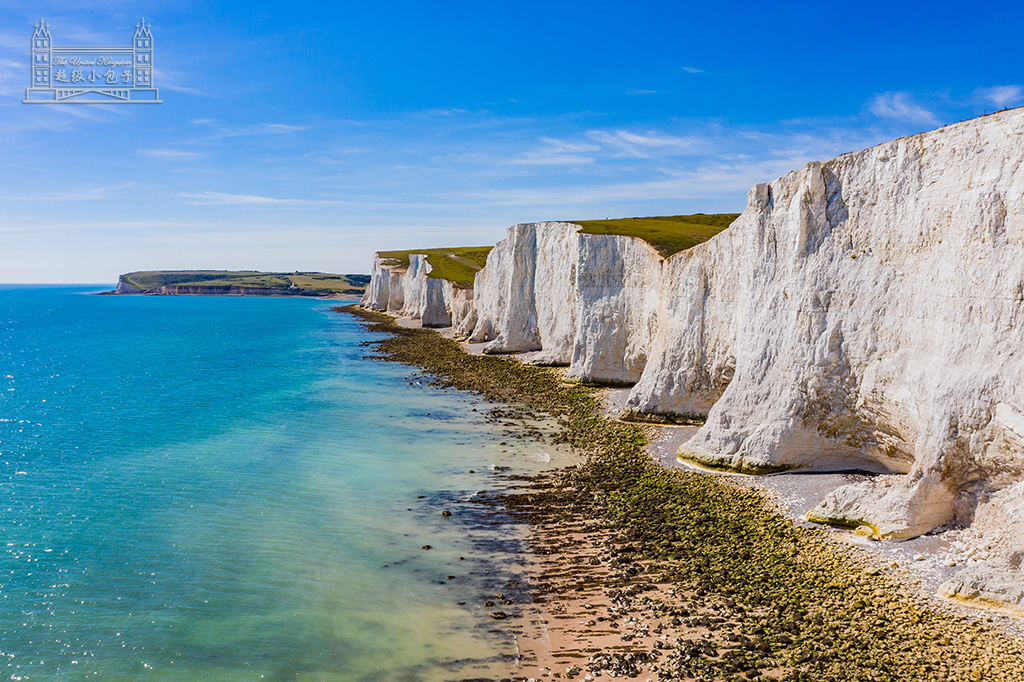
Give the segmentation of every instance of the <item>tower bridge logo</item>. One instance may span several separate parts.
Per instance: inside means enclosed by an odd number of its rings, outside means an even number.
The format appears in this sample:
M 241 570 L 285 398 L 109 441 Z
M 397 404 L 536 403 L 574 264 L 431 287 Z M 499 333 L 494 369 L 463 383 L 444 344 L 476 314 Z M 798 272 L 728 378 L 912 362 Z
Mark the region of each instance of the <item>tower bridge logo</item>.
M 153 81 L 153 39 L 150 26 L 143 18 L 136 26 L 131 46 L 53 46 L 48 24 L 41 19 L 35 26 L 31 41 L 30 83 L 23 104 L 111 104 L 115 103 L 148 104 L 162 103 Z

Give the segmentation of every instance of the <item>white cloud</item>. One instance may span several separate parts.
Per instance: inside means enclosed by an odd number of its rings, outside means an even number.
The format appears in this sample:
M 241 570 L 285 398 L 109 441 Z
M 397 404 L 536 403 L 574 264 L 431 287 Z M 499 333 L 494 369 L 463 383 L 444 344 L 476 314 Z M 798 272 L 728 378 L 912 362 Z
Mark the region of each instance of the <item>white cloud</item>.
M 208 126 L 216 130 L 200 139 L 207 141 L 218 140 L 237 137 L 249 136 L 276 135 L 302 131 L 310 129 L 305 126 L 271 123 L 267 123 L 232 125 L 224 125 L 213 119 L 194 119 L 193 124 Z
M 594 163 L 595 159 L 592 157 L 562 154 L 555 150 L 539 150 L 541 151 L 527 152 L 520 157 L 508 162 L 513 165 L 573 165 Z
M 7 201 L 29 201 L 38 203 L 43 202 L 90 201 L 107 199 L 127 189 L 134 187 L 135 183 L 126 182 L 113 185 L 92 186 L 30 196 L 9 196 L 0 198 Z
M 309 127 L 283 124 L 268 123 L 264 125 L 265 131 L 275 133 L 286 133 L 307 130 Z
M 520 156 L 508 162 L 513 165 L 573 165 L 594 163 L 594 156 L 584 156 L 580 154 L 601 150 L 599 146 L 589 143 L 571 142 L 543 136 L 540 141 L 546 145 L 537 150 L 524 153 Z
M 609 131 L 601 130 L 592 130 L 587 132 L 588 137 L 617 152 L 617 155 L 635 158 L 652 158 L 657 152 L 664 153 L 680 153 L 686 151 L 691 151 L 706 140 L 706 138 L 691 136 L 673 136 L 654 131 L 649 131 L 645 133 L 634 133 L 622 130 Z
M 902 92 L 890 92 L 876 95 L 869 105 L 870 111 L 877 116 L 916 123 L 935 125 L 938 121 L 933 113 L 913 101 L 908 93 Z
M 24 97 L 26 88 L 30 85 L 29 59 L 17 60 L 5 58 L 0 58 L 0 95 L 14 97 L 19 101 Z
M 12 32 L 8 31 L 0 32 L 0 47 L 12 50 L 22 51 L 28 56 L 31 41 L 32 29 L 30 25 L 26 32 Z M 26 64 L 28 63 L 26 57 Z
M 157 88 L 199 96 L 205 96 L 208 94 L 198 89 L 184 85 L 181 82 L 186 82 L 191 78 L 188 74 L 171 70 L 161 66 L 154 68 L 154 76 L 153 80 Z
M 703 138 L 687 136 L 675 136 L 662 134 L 655 132 L 649 132 L 646 134 L 638 134 L 625 131 L 618 131 L 619 138 L 631 144 L 648 148 L 665 148 L 688 149 L 693 147 L 698 142 Z
M 281 198 L 257 195 L 251 195 L 224 193 L 207 191 L 196 193 L 179 193 L 180 197 L 192 200 L 188 203 L 196 205 L 233 205 L 298 207 L 305 206 L 333 206 L 348 203 L 342 201 Z
M 244 195 L 204 191 L 199 193 L 180 193 L 181 197 L 194 200 L 190 203 L 202 205 L 259 205 L 290 204 L 296 200 L 283 199 L 256 195 Z
M 587 143 L 574 142 L 548 137 L 542 137 L 541 141 L 550 146 L 564 152 L 590 152 L 600 150 L 599 146 Z
M 999 108 L 1004 108 L 1019 103 L 1024 97 L 1024 88 L 1020 85 L 1005 85 L 988 88 L 980 89 L 975 92 L 979 97 Z
M 656 94 L 660 94 L 662 91 L 657 90 L 643 89 L 627 89 L 625 94 L 632 96 L 641 95 Z
M 142 149 L 137 152 L 141 155 L 153 158 L 165 160 L 185 160 L 199 158 L 203 156 L 201 153 L 192 151 L 169 149 Z
M 705 73 L 705 71 L 691 66 L 684 66 L 680 68 L 683 71 L 690 74 L 694 74 Z

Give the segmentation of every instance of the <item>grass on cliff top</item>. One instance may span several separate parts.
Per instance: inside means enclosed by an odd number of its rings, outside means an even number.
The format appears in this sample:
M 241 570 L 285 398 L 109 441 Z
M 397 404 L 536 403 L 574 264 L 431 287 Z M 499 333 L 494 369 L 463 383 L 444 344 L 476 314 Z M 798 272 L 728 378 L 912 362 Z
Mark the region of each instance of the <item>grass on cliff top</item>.
M 120 281 L 144 291 L 154 290 L 166 285 L 195 286 L 229 286 L 261 288 L 288 288 L 294 285 L 303 290 L 310 290 L 320 294 L 342 293 L 351 294 L 362 294 L 370 278 L 366 275 L 347 275 L 313 272 L 280 273 L 275 272 L 197 270 L 183 271 L 143 271 L 127 273 L 120 276 Z
M 688 215 L 627 218 L 606 220 L 568 221 L 581 226 L 580 233 L 622 235 L 643 239 L 655 247 L 664 258 L 706 241 L 726 228 L 737 218 L 740 214 L 694 214 Z M 461 247 L 382 251 L 377 253 L 389 266 L 408 267 L 410 254 L 425 254 L 432 269 L 428 276 L 449 280 L 461 287 L 472 287 L 475 273 L 485 266 L 487 256 L 493 247 Z
M 430 277 L 448 280 L 461 287 L 472 287 L 475 275 L 485 264 L 488 253 L 493 249 L 492 245 L 482 247 L 462 247 L 383 251 L 377 253 L 389 266 L 408 267 L 410 262 L 409 258 L 411 254 L 423 254 L 427 256 L 427 261 L 431 266 Z
M 694 214 L 671 216 L 624 218 L 619 219 L 603 220 L 569 221 L 582 227 L 581 232 L 587 234 L 599 234 L 622 235 L 640 238 L 651 244 L 664 258 L 706 241 L 728 227 L 740 214 Z
M 643 562 L 642 580 L 670 581 L 692 596 L 688 609 L 670 611 L 683 625 L 708 630 L 712 646 L 694 648 L 691 642 L 670 646 L 660 663 L 661 679 L 756 679 L 764 668 L 775 670 L 785 682 L 863 682 L 1000 680 L 1018 682 L 1024 678 L 1024 640 L 1004 634 L 981 621 L 944 613 L 907 591 L 901 573 L 877 568 L 830 541 L 823 530 L 796 526 L 754 490 L 712 475 L 661 467 L 645 453 L 646 427 L 604 418 L 593 388 L 563 380 L 551 370 L 493 356 L 470 356 L 454 341 L 429 330 L 399 327 L 390 317 L 353 307 L 334 309 L 361 317 L 370 330 L 388 333 L 388 338 L 364 343 L 381 354 L 376 359 L 416 365 L 429 374 L 430 384 L 477 392 L 490 400 L 526 403 L 559 417 L 564 439 L 588 457 L 581 466 L 564 470 L 561 481 L 544 491 L 532 488 L 524 495 L 511 495 L 510 504 L 526 504 L 547 524 L 564 517 L 595 519 L 620 537 L 628 562 Z

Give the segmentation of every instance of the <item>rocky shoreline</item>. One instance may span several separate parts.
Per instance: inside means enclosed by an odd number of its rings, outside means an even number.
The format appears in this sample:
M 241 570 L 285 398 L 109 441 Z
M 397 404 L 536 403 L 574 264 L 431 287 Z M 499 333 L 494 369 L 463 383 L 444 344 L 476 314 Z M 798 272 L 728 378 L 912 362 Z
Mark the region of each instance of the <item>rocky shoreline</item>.
M 825 531 L 798 526 L 778 512 L 762 494 L 733 480 L 697 472 L 664 469 L 645 452 L 650 427 L 624 423 L 602 416 L 596 388 L 564 379 L 554 371 L 492 356 L 473 356 L 436 332 L 399 326 L 389 316 L 353 307 L 335 309 L 361 318 L 371 330 L 389 333 L 385 339 L 369 343 L 383 359 L 422 367 L 436 385 L 477 392 L 489 400 L 527 404 L 560 420 L 561 438 L 584 456 L 583 464 L 526 482 L 526 489 L 505 495 L 505 506 L 535 528 L 535 555 L 541 570 L 533 588 L 534 603 L 521 617 L 523 658 L 518 679 L 592 679 L 598 676 L 643 680 L 745 679 L 820 680 L 1018 680 L 1024 678 L 1024 640 L 998 628 L 985 617 L 968 617 L 939 609 L 907 587 L 901 574 L 829 541 Z

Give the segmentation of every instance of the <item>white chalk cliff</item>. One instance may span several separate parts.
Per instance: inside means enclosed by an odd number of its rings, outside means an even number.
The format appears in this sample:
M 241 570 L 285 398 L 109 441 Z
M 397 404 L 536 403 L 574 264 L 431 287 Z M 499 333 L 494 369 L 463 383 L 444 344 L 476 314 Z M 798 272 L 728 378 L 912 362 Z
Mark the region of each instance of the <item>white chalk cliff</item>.
M 458 329 L 467 327 L 465 334 L 474 327 L 476 316 L 473 306 L 473 289 L 461 287 L 450 281 L 428 276 L 431 267 L 425 254 L 410 254 L 408 266 L 397 264 L 392 260 L 375 255 L 370 281 L 360 302 L 362 306 L 373 310 L 389 312 L 421 321 L 421 326 L 438 328 L 452 326 Z
M 444 294 L 422 295 L 412 266 L 400 275 L 377 264 L 364 303 L 417 317 L 440 307 L 474 341 L 488 341 L 487 352 L 525 352 L 536 362 L 568 365 L 571 376 L 589 380 L 634 383 L 628 404 L 634 412 L 705 416 L 706 422 L 679 455 L 705 465 L 757 472 L 802 468 L 855 468 L 902 473 L 835 490 L 810 514 L 814 519 L 837 524 L 869 526 L 878 537 L 898 539 L 919 535 L 953 520 L 993 524 L 1024 501 L 1024 413 L 1024 110 L 1009 110 L 810 165 L 749 191 L 747 208 L 732 226 L 706 243 L 664 259 L 644 241 L 628 237 L 580 234 L 569 222 L 513 225 L 476 277 L 472 303 L 455 315 Z M 1024 532 L 997 546 L 989 575 L 976 561 L 944 589 L 950 595 L 979 596 L 1022 606 L 1020 559 Z

